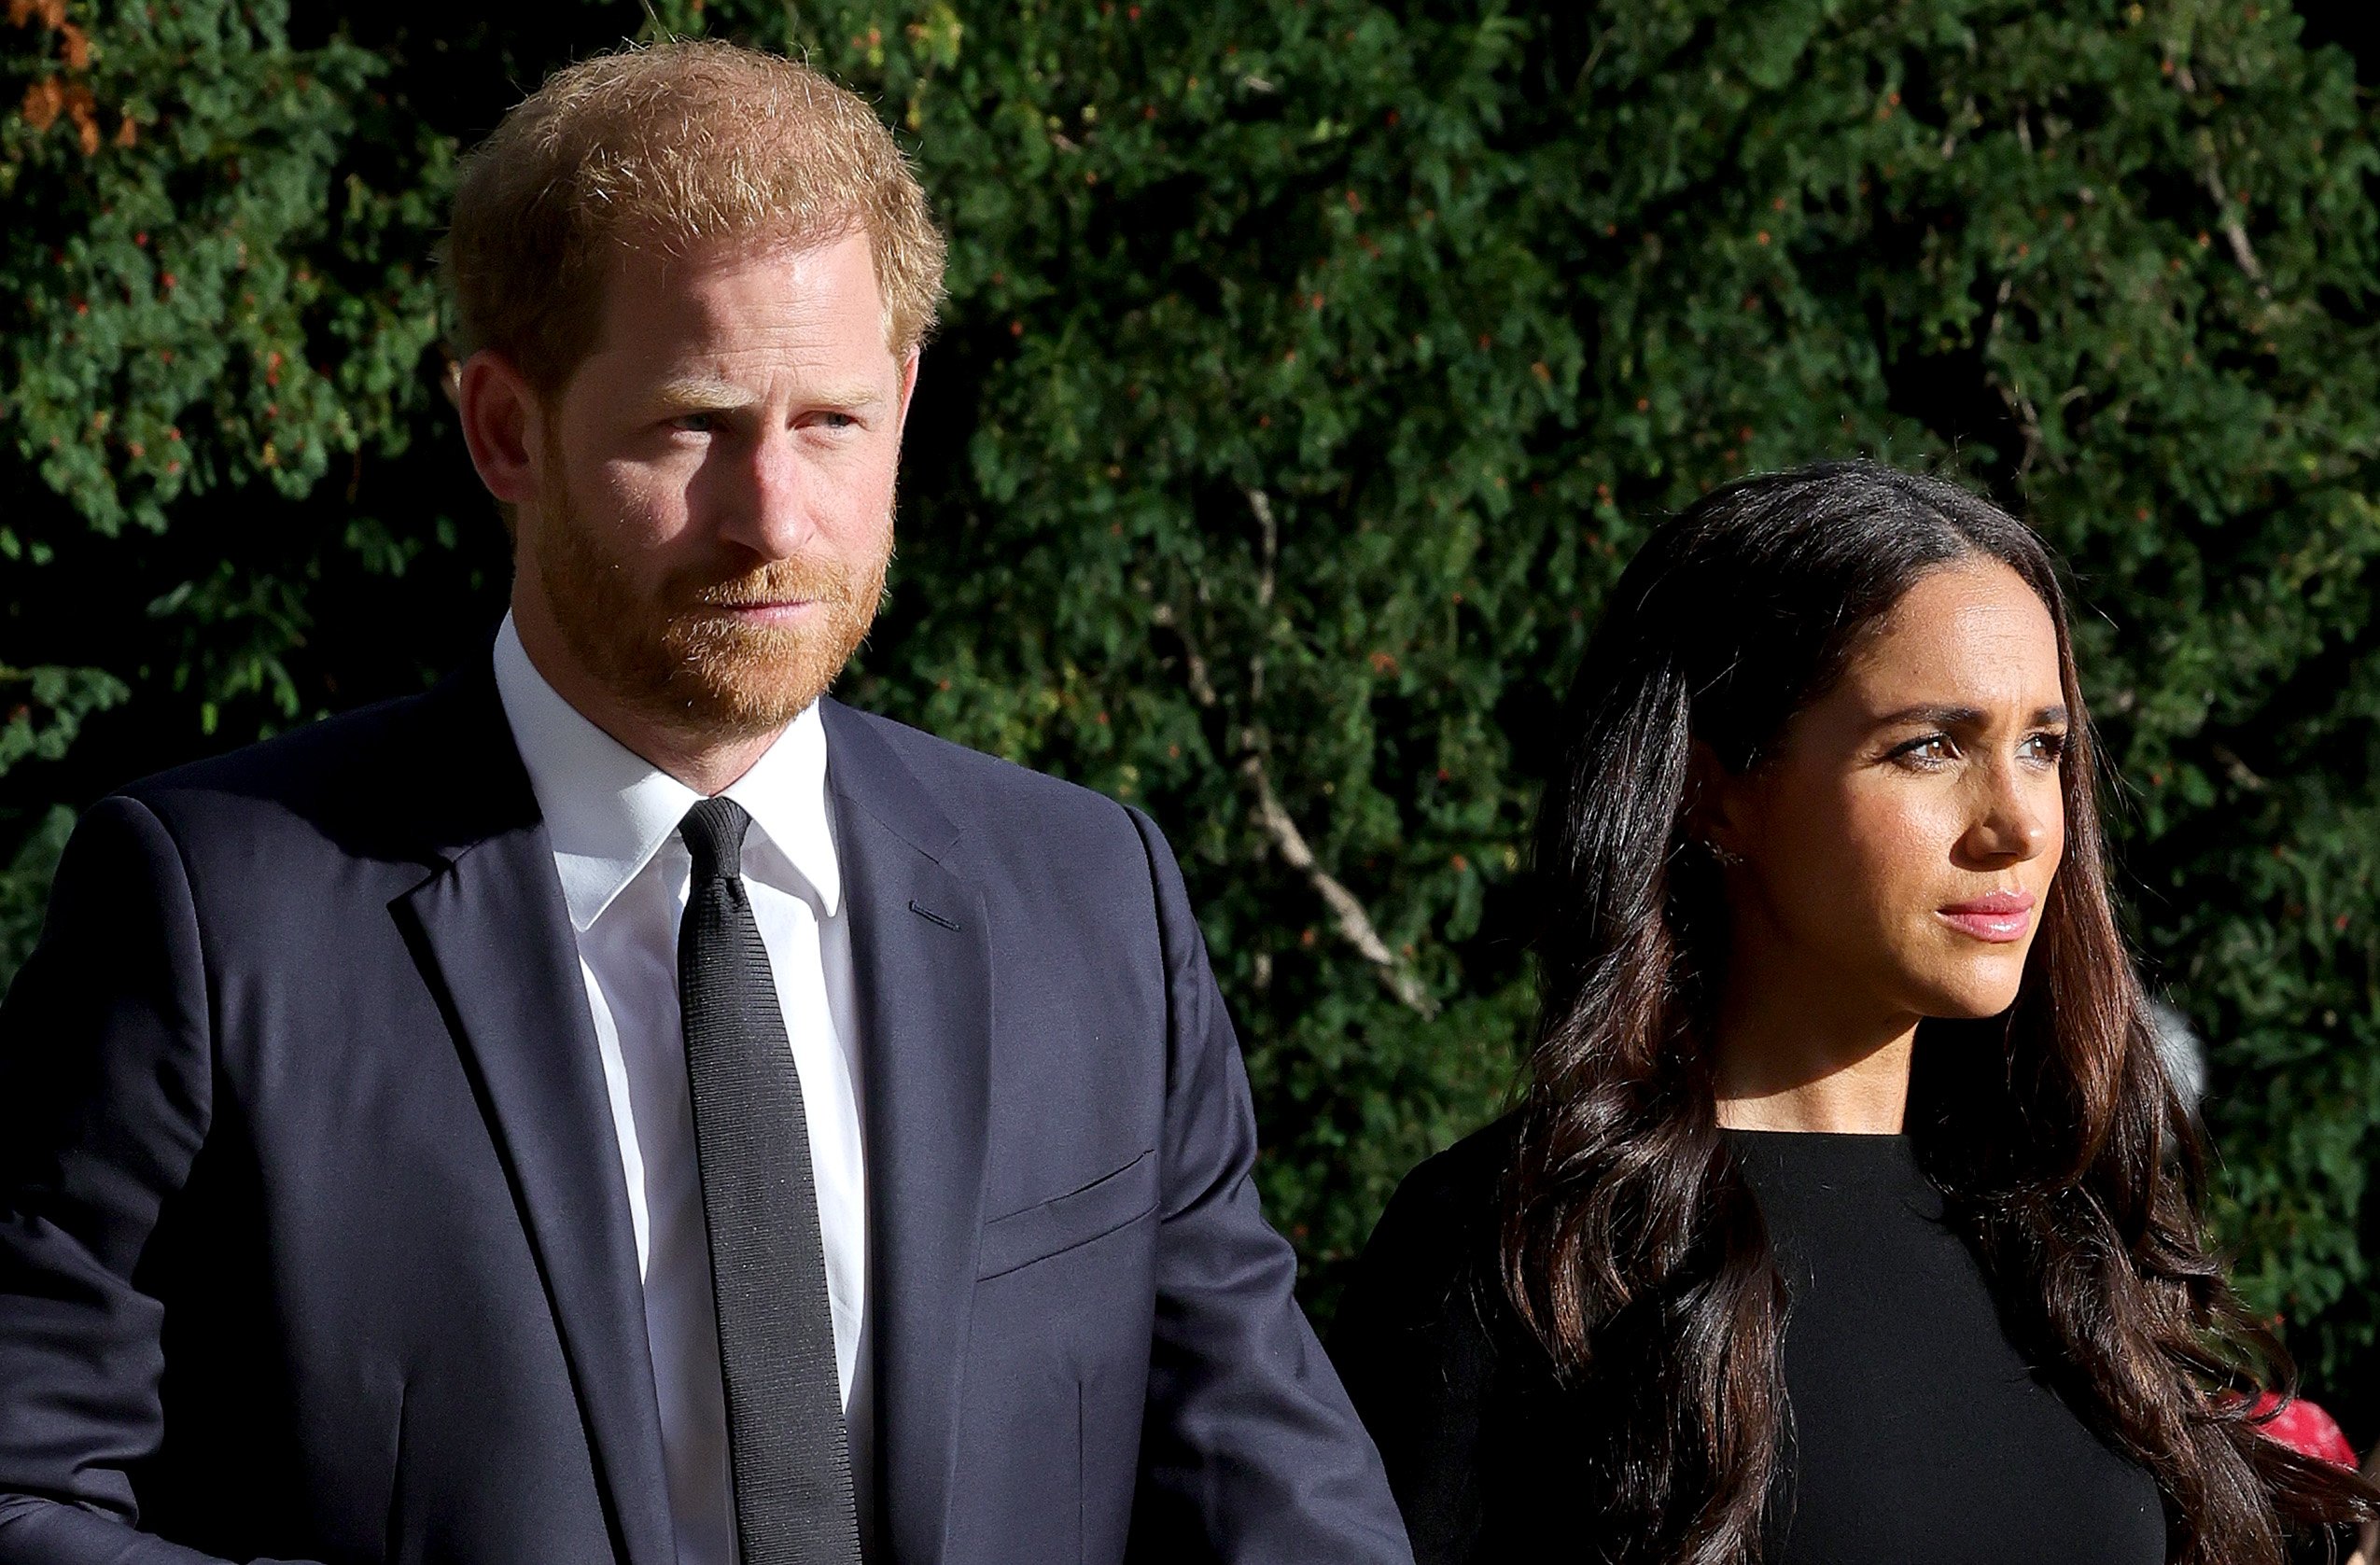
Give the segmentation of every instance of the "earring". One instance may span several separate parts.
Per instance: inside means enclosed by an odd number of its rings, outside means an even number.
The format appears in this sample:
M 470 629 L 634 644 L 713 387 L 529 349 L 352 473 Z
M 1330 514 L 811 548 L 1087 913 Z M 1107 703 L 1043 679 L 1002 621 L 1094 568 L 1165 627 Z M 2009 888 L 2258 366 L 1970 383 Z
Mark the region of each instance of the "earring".
M 1703 840 L 1699 844 L 1721 869 L 1735 867 L 1743 861 L 1742 856 L 1728 850 L 1713 841 Z

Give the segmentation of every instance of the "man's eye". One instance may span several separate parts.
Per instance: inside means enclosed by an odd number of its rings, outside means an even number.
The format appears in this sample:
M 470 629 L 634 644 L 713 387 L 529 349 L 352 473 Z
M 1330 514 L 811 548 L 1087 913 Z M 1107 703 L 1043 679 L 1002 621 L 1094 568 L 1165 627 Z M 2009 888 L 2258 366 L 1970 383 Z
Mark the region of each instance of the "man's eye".
M 709 412 L 691 412 L 676 416 L 670 422 L 670 426 L 674 429 L 685 432 L 707 434 L 715 431 L 718 426 L 718 416 Z
M 859 422 L 853 415 L 839 412 L 822 412 L 814 415 L 810 421 L 814 426 L 835 430 L 841 430 L 857 427 Z

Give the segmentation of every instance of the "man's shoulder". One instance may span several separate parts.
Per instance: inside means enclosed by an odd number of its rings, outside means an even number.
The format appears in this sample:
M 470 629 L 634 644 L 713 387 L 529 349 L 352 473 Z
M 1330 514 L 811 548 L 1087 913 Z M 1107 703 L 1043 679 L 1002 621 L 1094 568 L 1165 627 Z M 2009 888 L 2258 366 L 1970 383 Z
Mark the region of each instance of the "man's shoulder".
M 345 713 L 328 716 L 219 754 L 189 762 L 143 776 L 116 791 L 145 799 L 215 793 L 245 795 L 299 790 L 331 774 L 351 771 L 372 751 L 385 751 L 388 737 L 425 698 L 413 695 L 378 703 Z
M 334 840 L 352 853 L 400 852 L 401 829 L 416 817 L 430 786 L 430 770 L 452 771 L 455 709 L 465 700 L 452 680 L 431 692 L 393 699 L 309 723 L 245 747 L 152 774 L 114 790 L 155 815 L 189 847 L 194 838 L 236 833 L 258 846 L 285 828 L 311 840 Z
M 837 716 L 887 747 L 909 771 L 937 806 L 960 831 L 1023 828 L 1029 837 L 1057 837 L 1088 830 L 1129 842 L 1140 831 L 1154 831 L 1135 810 L 1103 793 L 931 734 L 901 721 L 838 703 Z

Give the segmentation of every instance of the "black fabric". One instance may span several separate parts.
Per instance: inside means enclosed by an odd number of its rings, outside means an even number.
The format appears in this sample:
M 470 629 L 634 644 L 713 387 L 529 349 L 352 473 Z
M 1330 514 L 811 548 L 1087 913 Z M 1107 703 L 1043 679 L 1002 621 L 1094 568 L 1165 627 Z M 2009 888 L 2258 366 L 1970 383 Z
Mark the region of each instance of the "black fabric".
M 2051 1565 L 2160 1565 L 2166 1556 L 2163 1504 L 2153 1480 L 2097 1439 L 2029 1366 L 2005 1330 L 1972 1250 L 1945 1223 L 1942 1199 L 1921 1171 L 1906 1136 L 1726 1132 L 1760 1204 L 1793 1300 L 1783 1352 L 1792 1418 L 1785 1529 L 1780 1565 L 1881 1565 L 1915 1559 Z
M 1506 1565 L 1515 1561 L 1595 1560 L 1598 1516 L 1582 1505 L 1577 1476 L 1587 1461 L 1582 1435 L 1595 1413 L 1557 1383 L 1551 1363 L 1503 1298 L 1497 1265 L 1499 1184 L 1511 1154 L 1517 1121 L 1507 1117 L 1422 1164 L 1400 1184 L 1364 1251 L 1336 1315 L 1329 1348 L 1351 1398 L 1379 1449 L 1419 1565 Z
M 2165 1558 L 2162 1504 L 2151 1478 L 2108 1451 L 2026 1364 L 1996 1316 L 1978 1262 L 1942 1221 L 1941 1204 L 1901 1139 L 1730 1134 L 1771 1229 L 1793 1301 L 1783 1345 L 1792 1423 L 1787 1480 L 1767 1558 L 1787 1565 L 2154 1565 Z M 1515 1122 L 1508 1118 L 1421 1166 L 1399 1188 L 1365 1250 L 1338 1313 L 1331 1346 L 1348 1390 L 1380 1449 L 1421 1565 L 1605 1559 L 1610 1547 L 1577 1487 L 1588 1431 L 1608 1411 L 1563 1387 L 1501 1293 L 1496 1266 L 1499 1185 L 1511 1155 Z
M 711 797 L 692 807 L 680 827 L 693 867 L 679 943 L 679 981 L 698 1168 L 711 1266 L 741 1565 L 858 1565 L 860 1551 L 821 1237 L 803 1096 L 765 948 L 740 874 L 740 853 L 751 818 L 732 800 Z

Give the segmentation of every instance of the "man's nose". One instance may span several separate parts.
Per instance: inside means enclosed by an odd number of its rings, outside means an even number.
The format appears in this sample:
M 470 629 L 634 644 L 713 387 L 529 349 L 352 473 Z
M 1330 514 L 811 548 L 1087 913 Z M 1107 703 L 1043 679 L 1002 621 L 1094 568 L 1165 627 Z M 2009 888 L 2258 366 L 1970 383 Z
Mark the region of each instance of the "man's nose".
M 722 536 L 772 561 L 799 553 L 814 529 L 813 510 L 815 476 L 803 464 L 790 430 L 764 429 L 749 449 L 735 477 L 733 499 L 721 529 Z

